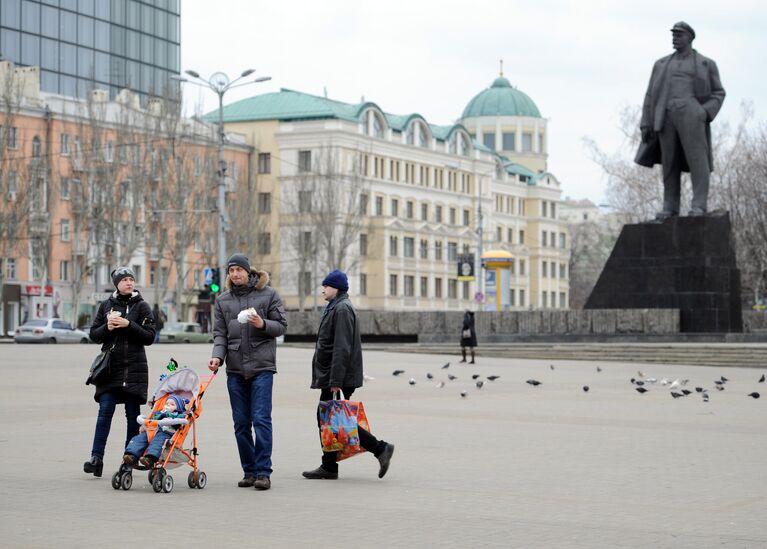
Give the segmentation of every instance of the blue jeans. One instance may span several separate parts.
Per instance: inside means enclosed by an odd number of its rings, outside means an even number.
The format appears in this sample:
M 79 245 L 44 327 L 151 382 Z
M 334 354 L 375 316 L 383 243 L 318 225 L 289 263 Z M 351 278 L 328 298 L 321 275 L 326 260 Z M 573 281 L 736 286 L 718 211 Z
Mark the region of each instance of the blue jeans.
M 116 407 L 117 395 L 115 391 L 108 391 L 99 396 L 99 408 L 93 442 L 91 455 L 103 458 L 107 441 L 109 434 L 114 413 Z M 140 414 L 140 404 L 138 400 L 130 396 L 126 396 L 125 411 L 127 426 L 126 440 L 125 445 L 127 446 L 133 437 L 139 433 L 139 425 L 136 420 L 137 416 Z
M 145 449 L 147 455 L 159 460 L 164 442 L 172 437 L 173 433 L 164 432 L 159 426 L 151 442 L 148 442 L 147 432 L 141 432 L 131 439 L 124 452 L 130 454 L 137 458 L 141 456 Z
M 270 476 L 272 472 L 272 422 L 271 418 L 272 402 L 273 372 L 267 371 L 257 374 L 249 380 L 238 374 L 227 374 L 227 383 L 237 445 L 242 468 L 245 475 L 262 476 Z M 255 430 L 255 440 L 252 434 Z

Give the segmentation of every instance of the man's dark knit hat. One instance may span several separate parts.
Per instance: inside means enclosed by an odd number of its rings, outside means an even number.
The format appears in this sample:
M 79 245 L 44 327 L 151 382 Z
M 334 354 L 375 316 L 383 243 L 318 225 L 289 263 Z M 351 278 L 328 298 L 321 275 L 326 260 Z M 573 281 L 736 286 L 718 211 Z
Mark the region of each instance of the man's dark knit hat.
M 229 258 L 227 262 L 227 270 L 233 266 L 240 266 L 248 272 L 250 272 L 251 268 L 249 260 L 244 254 L 236 253 Z
M 329 286 L 337 289 L 344 292 L 348 291 L 349 286 L 348 283 L 347 275 L 343 272 L 339 270 L 334 270 L 326 276 L 322 282 L 322 286 Z

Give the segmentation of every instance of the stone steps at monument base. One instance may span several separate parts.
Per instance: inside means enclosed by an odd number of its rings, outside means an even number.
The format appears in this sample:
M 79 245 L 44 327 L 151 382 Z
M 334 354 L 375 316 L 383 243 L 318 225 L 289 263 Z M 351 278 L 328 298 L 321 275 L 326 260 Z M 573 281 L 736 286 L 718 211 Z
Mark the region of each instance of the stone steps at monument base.
M 602 362 L 629 362 L 698 365 L 725 367 L 736 367 L 767 368 L 767 346 L 665 346 L 643 345 L 630 346 L 617 344 L 595 346 L 591 345 L 531 345 L 519 344 L 497 345 L 477 346 L 477 356 L 564 361 L 568 360 Z M 460 348 L 453 345 L 426 345 L 366 344 L 362 346 L 366 351 L 381 350 L 410 353 L 459 355 Z

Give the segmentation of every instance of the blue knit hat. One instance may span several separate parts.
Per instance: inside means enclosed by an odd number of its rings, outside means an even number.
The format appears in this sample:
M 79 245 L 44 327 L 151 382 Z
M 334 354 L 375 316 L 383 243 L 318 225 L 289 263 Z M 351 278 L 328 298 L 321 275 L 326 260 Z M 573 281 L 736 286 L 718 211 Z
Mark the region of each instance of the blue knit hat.
M 168 396 L 168 400 L 173 400 L 176 405 L 176 413 L 184 413 L 186 410 L 186 405 L 188 404 L 188 400 L 182 397 L 177 395 L 172 394 Z
M 348 282 L 347 275 L 343 272 L 339 270 L 334 270 L 326 276 L 322 282 L 322 286 L 329 286 L 337 289 L 344 292 L 348 291 L 349 287 Z

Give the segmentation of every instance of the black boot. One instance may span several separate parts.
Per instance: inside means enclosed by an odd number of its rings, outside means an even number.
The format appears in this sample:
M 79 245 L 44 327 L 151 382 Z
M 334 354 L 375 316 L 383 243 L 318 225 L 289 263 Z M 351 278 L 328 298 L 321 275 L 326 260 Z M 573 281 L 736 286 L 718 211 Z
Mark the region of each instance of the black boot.
M 475 364 L 475 356 L 473 348 L 472 347 L 471 354 L 471 359 L 470 364 Z
M 101 477 L 103 469 L 103 460 L 101 457 L 93 455 L 90 460 L 85 462 L 83 466 L 84 472 L 88 474 L 92 474 L 96 477 Z
M 466 352 L 465 348 L 462 348 L 461 353 L 462 351 L 462 361 L 461 359 L 460 363 L 465 363 L 466 361 Z

